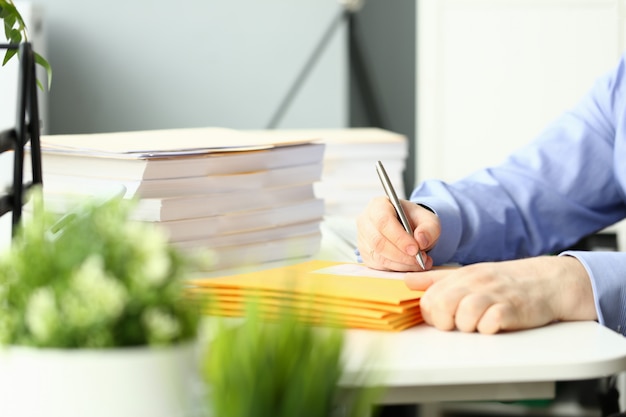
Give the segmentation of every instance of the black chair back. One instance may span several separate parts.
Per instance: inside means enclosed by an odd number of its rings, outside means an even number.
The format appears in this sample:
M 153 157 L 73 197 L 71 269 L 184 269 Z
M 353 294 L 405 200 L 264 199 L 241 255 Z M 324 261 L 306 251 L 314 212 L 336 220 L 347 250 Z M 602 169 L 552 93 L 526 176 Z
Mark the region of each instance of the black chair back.
M 19 62 L 17 111 L 15 127 L 0 131 L 0 153 L 14 151 L 13 166 L 13 177 L 11 185 L 0 196 L 0 217 L 12 211 L 12 233 L 15 234 L 16 228 L 20 221 L 27 191 L 34 186 L 43 184 L 42 177 L 41 149 L 40 144 L 40 125 L 38 107 L 36 69 L 35 55 L 31 43 L 26 42 L 18 44 L 0 44 L 0 49 L 18 49 Z M 30 149 L 32 172 L 32 181 L 24 183 L 24 160 L 25 148 L 30 141 Z

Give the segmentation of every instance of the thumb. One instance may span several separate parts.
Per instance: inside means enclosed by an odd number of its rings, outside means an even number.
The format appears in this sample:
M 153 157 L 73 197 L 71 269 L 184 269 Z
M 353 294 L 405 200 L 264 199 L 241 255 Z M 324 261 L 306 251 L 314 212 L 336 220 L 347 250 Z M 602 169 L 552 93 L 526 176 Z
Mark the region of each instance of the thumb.
M 415 203 L 408 202 L 407 206 L 405 206 L 405 210 L 410 218 L 411 223 L 414 228 L 413 234 L 421 249 L 426 250 L 430 250 L 436 243 L 440 236 L 441 230 L 440 222 L 438 216 L 428 209 Z
M 423 291 L 427 290 L 431 285 L 447 276 L 450 272 L 450 269 L 445 268 L 443 269 L 437 269 L 428 271 L 407 273 L 405 274 L 404 281 L 408 288 L 412 290 Z

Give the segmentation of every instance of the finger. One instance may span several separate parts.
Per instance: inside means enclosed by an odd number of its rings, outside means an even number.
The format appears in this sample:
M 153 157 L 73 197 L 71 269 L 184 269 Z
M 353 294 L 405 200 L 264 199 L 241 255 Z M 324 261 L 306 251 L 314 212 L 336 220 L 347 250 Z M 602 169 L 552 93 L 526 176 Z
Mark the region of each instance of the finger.
M 413 230 L 409 231 L 405 230 L 396 213 L 390 201 L 384 198 L 374 200 L 377 209 L 372 220 L 375 227 L 392 245 L 400 251 L 408 256 L 416 257 L 418 250 L 418 245 L 413 236 Z M 402 205 L 407 202 L 401 202 Z M 379 250 L 380 254 L 384 252 Z
M 385 197 L 384 202 L 379 199 L 375 199 L 371 201 L 366 209 L 357 219 L 357 245 L 363 262 L 369 267 L 382 270 L 393 270 L 396 264 L 411 263 L 411 259 L 391 244 L 376 226 L 379 217 L 387 208 L 388 202 Z M 397 262 L 404 257 L 406 258 L 406 262 Z M 398 270 L 407 270 L 405 266 Z
M 542 326 L 548 324 L 551 320 L 548 315 L 532 315 L 524 314 L 524 312 L 510 303 L 499 303 L 493 305 L 485 312 L 478 325 L 477 329 L 480 333 L 493 334 L 502 331 L 507 331 L 518 330 Z
M 499 303 L 491 306 L 485 312 L 481 318 L 477 326 L 477 330 L 481 333 L 488 334 L 494 334 L 504 330 L 514 330 L 519 328 L 519 322 L 515 318 L 515 314 L 510 305 Z
M 432 284 L 422 296 L 420 300 L 420 304 L 422 315 L 427 322 L 437 328 L 443 330 L 452 330 L 456 327 L 455 318 L 459 303 L 468 292 L 465 287 L 457 286 L 445 286 L 446 279 Z
M 455 324 L 457 329 L 464 332 L 475 332 L 486 311 L 495 304 L 495 300 L 487 294 L 478 294 L 475 293 L 467 295 L 460 300 L 455 315 Z
M 400 250 L 383 235 L 374 232 L 368 237 L 364 238 L 358 242 L 360 248 L 364 248 L 367 255 L 367 259 L 371 260 L 376 265 L 382 268 L 399 271 L 417 271 L 421 270 L 415 256 L 410 256 Z M 401 264 L 402 268 L 396 268 Z M 433 264 L 431 259 L 430 265 Z
M 416 260 L 417 246 L 413 239 L 402 227 L 395 217 L 395 211 L 387 199 L 385 197 L 372 200 L 366 209 L 357 219 L 358 233 L 357 238 L 359 250 L 366 265 L 378 269 L 385 269 L 403 271 L 415 271 L 420 269 Z M 412 255 L 401 249 L 402 241 L 407 241 L 413 246 Z
M 414 273 L 410 274 L 407 274 L 404 279 L 405 283 L 409 289 L 416 291 L 425 291 L 433 284 L 433 280 L 424 273 Z
M 428 284 L 428 280 L 432 281 L 425 291 L 421 298 L 420 303 L 422 314 L 426 322 L 442 330 L 451 330 L 457 327 L 455 321 L 459 304 L 464 297 L 471 293 L 470 289 L 462 277 L 465 269 L 457 267 L 438 267 L 437 269 L 417 274 L 410 274 L 409 281 L 409 285 L 413 285 L 413 280 L 417 279 L 416 275 L 425 277 L 427 281 L 415 282 L 415 288 L 419 288 L 418 284 Z
M 415 203 L 407 201 L 403 201 L 402 204 L 413 227 L 413 235 L 421 250 L 430 250 L 439 238 L 441 231 L 440 222 L 438 216 L 431 211 Z
M 441 269 L 435 270 L 429 270 L 425 272 L 413 273 L 409 273 L 405 275 L 404 279 L 405 283 L 409 289 L 414 290 L 424 291 L 428 289 L 432 284 L 446 277 L 450 272 L 449 270 Z M 428 257 L 427 268 L 432 267 L 432 258 Z
M 368 267 L 379 270 L 405 272 L 412 272 L 421 270 L 420 266 L 416 262 L 412 264 L 407 264 L 395 261 L 387 258 L 378 253 L 373 249 L 369 249 L 365 251 L 361 251 L 361 257 L 363 261 Z M 430 263 L 427 263 L 427 267 L 432 267 L 432 259 L 429 259 Z

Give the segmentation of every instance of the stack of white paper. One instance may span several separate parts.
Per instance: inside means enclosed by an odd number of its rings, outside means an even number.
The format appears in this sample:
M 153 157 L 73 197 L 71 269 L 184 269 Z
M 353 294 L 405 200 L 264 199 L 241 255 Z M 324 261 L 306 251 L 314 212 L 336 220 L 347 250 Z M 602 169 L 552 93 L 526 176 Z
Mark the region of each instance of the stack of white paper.
M 172 242 L 187 252 L 211 250 L 215 259 L 212 268 L 216 270 L 310 256 L 318 252 L 321 238 L 320 223 L 324 213 L 324 201 L 314 195 L 314 183 L 321 179 L 325 145 L 310 138 L 273 138 L 265 135 L 220 128 L 194 128 L 146 131 L 71 135 L 50 135 L 41 137 L 44 195 L 50 205 L 60 205 L 72 200 L 68 195 L 90 195 L 106 193 L 122 193 L 127 198 L 135 198 L 139 202 L 133 215 L 139 220 L 155 223 L 166 230 Z
M 316 196 L 325 200 L 326 215 L 354 218 L 361 212 L 372 198 L 385 195 L 384 191 L 376 172 L 375 165 L 378 160 L 382 162 L 399 198 L 405 198 L 403 177 L 408 155 L 408 141 L 404 135 L 377 128 L 347 128 L 342 129 L 292 130 L 276 130 L 271 133 L 276 140 L 299 137 L 303 139 L 309 137 L 319 138 L 326 146 L 322 179 L 314 187 Z

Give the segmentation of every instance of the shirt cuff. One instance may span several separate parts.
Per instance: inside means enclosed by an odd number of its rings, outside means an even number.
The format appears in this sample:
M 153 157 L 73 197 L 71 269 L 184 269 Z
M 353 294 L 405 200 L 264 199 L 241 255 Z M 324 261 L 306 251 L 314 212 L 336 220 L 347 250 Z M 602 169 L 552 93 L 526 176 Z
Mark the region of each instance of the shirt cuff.
M 598 251 L 565 251 L 558 256 L 573 256 L 581 262 L 589 275 L 592 287 L 595 305 L 599 323 L 621 334 L 626 336 L 626 309 L 622 306 L 626 306 L 626 277 L 624 273 L 626 269 L 626 253 L 620 252 Z

